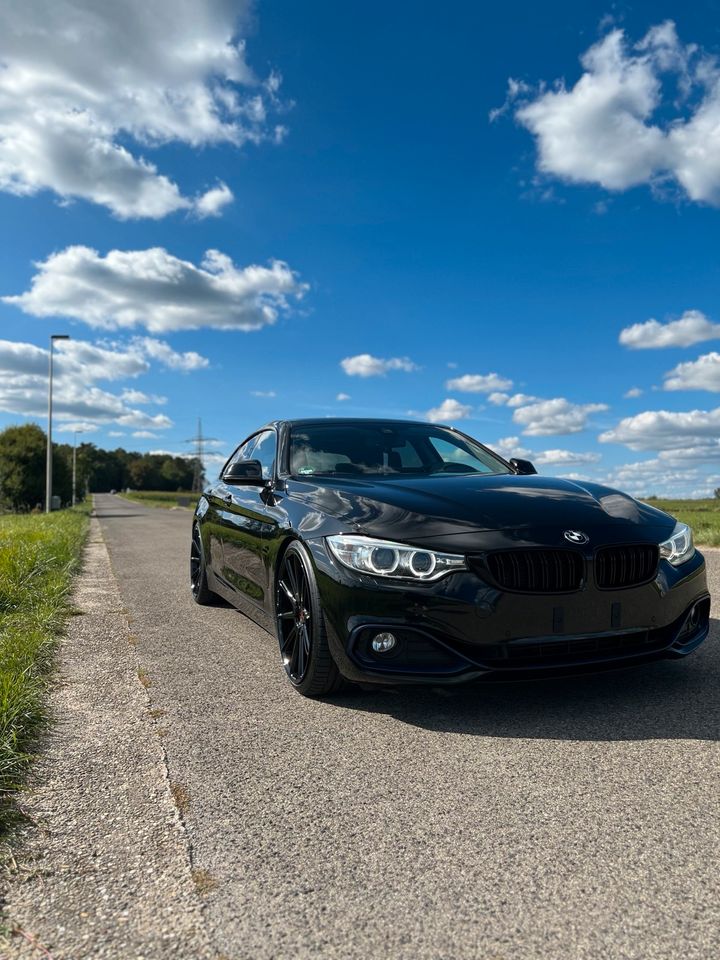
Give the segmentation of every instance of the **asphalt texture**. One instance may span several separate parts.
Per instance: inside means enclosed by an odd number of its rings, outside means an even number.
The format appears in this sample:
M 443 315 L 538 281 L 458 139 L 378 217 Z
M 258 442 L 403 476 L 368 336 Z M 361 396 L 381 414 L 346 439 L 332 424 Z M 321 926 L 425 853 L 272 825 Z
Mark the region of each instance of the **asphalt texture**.
M 96 508 L 154 709 L 161 710 L 167 778 L 182 789 L 187 854 L 198 877 L 205 929 L 216 954 L 228 958 L 478 958 L 500 960 L 535 958 L 715 958 L 720 933 L 720 749 L 720 631 L 714 619 L 710 639 L 689 659 L 578 679 L 454 687 L 382 689 L 316 702 L 299 697 L 285 680 L 274 639 L 230 606 L 196 607 L 187 587 L 191 513 L 151 509 L 109 495 L 96 497 Z M 720 551 L 707 551 L 711 592 L 720 596 Z

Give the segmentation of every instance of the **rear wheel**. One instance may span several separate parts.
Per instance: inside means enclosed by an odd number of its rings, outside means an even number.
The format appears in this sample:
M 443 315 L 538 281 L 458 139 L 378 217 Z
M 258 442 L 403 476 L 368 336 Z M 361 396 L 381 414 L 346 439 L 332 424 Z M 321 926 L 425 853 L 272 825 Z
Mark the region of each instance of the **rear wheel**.
M 206 564 L 202 541 L 198 524 L 193 524 L 190 558 L 190 579 L 191 591 L 195 602 L 201 605 L 212 605 L 217 599 L 217 595 L 208 588 Z
M 315 576 L 307 550 L 295 540 L 289 545 L 282 559 L 278 573 L 275 602 L 278 637 L 282 662 L 289 680 L 298 692 L 309 697 L 319 697 L 338 692 L 346 685 L 329 651 L 325 622 Z

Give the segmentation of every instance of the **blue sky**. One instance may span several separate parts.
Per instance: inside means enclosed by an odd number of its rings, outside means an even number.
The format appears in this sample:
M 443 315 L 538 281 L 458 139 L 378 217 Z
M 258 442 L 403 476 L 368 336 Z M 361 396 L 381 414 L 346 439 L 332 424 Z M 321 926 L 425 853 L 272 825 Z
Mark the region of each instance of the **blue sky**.
M 117 22 L 100 2 L 72 0 L 71 30 L 48 3 L 32 0 L 0 12 L 0 426 L 43 418 L 45 353 L 50 332 L 72 335 L 59 360 L 56 436 L 70 438 L 76 425 L 98 446 L 181 451 L 199 416 L 221 455 L 267 419 L 310 415 L 427 416 L 453 423 L 504 453 L 532 456 L 542 472 L 605 480 L 637 494 L 702 495 L 720 485 L 720 311 L 717 302 L 720 177 L 720 13 L 715 3 L 487 5 L 454 1 L 441 11 L 413 3 L 206 2 L 129 3 Z

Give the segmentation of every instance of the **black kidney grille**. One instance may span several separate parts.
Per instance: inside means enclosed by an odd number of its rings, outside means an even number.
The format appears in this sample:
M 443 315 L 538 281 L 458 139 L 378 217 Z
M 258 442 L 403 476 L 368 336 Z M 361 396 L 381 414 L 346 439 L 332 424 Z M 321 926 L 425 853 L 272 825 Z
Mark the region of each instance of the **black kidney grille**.
M 488 569 L 493 579 L 504 589 L 510 591 L 536 593 L 569 592 L 579 589 L 583 581 L 585 565 L 582 555 L 576 551 L 564 550 L 513 550 L 492 553 L 487 556 L 486 561 Z
M 625 545 L 599 548 L 595 556 L 595 580 L 599 589 L 617 589 L 641 584 L 648 581 L 654 577 L 657 569 L 659 554 L 658 546 L 642 544 L 640 545 Z

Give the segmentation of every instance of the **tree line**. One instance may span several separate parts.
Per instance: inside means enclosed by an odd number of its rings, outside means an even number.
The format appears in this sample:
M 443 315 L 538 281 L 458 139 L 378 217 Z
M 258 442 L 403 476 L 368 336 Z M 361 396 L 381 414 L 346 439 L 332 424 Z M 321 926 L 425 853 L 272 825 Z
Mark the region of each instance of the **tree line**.
M 196 458 L 134 452 L 119 448 L 111 451 L 102 449 L 91 443 L 84 442 L 76 448 L 76 496 L 81 501 L 87 493 L 126 489 L 168 491 L 191 490 Z M 27 424 L 20 426 L 10 426 L 0 432 L 0 505 L 3 509 L 17 511 L 33 510 L 44 503 L 45 489 L 46 433 L 36 424 Z M 72 471 L 73 445 L 65 443 L 53 443 L 53 493 L 59 496 L 63 505 L 70 504 L 72 497 Z

